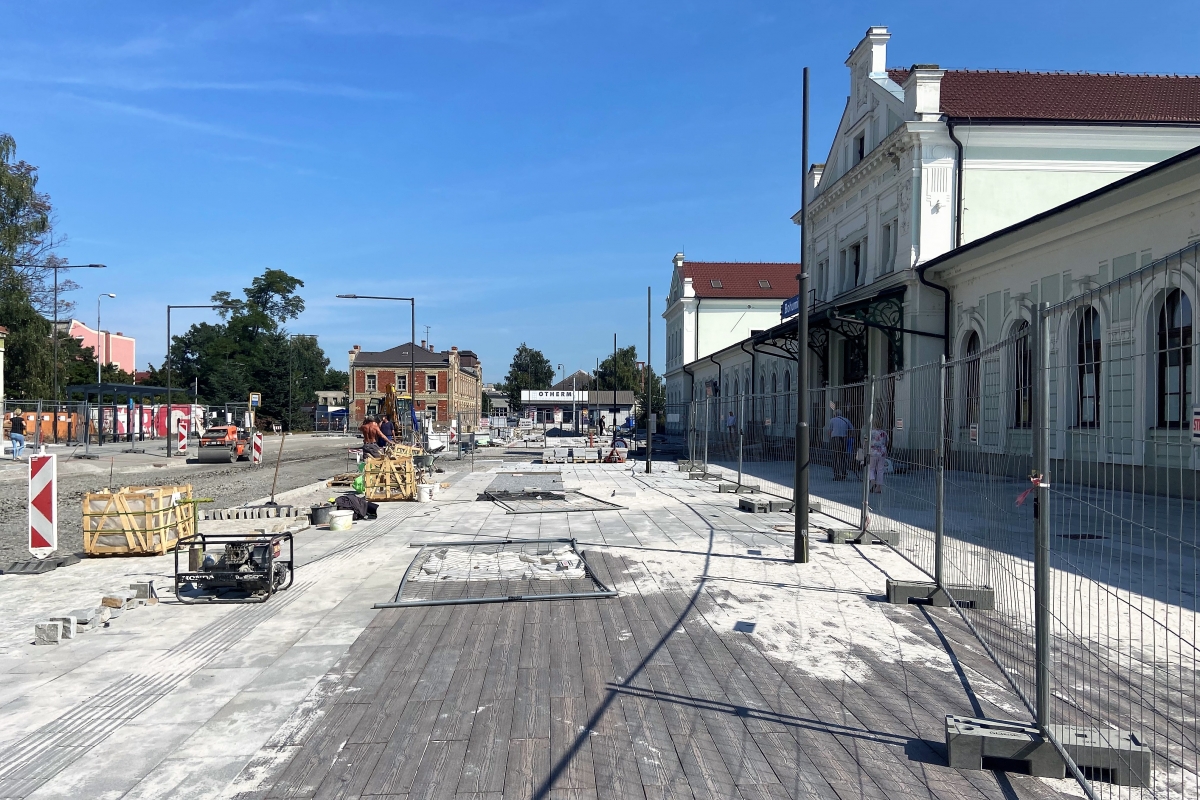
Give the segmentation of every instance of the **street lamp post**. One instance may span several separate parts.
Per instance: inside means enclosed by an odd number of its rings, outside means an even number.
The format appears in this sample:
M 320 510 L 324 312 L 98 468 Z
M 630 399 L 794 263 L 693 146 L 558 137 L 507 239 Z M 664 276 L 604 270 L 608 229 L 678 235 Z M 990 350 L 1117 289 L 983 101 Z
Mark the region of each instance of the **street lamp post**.
M 113 293 L 101 293 L 97 299 L 97 343 L 96 350 L 97 372 L 97 387 L 99 393 L 102 382 L 102 342 L 101 338 L 102 334 L 101 329 L 101 300 L 105 297 L 115 299 L 116 295 Z
M 410 336 L 410 362 L 408 380 L 408 389 L 410 396 L 410 419 L 415 418 L 415 297 L 365 296 L 354 294 L 340 294 L 336 297 L 343 299 L 368 300 L 379 300 L 409 302 L 410 306 L 411 331 Z M 416 444 L 416 433 L 415 428 L 412 433 L 412 444 Z M 351 375 L 351 390 L 353 387 L 353 380 Z
M 172 341 L 171 330 L 171 313 L 173 309 L 231 309 L 236 307 L 229 304 L 200 304 L 198 305 L 167 305 L 167 339 L 166 362 L 167 381 L 166 435 L 167 439 L 166 446 L 166 457 L 172 457 L 171 426 L 172 402 L 172 368 L 171 345 Z

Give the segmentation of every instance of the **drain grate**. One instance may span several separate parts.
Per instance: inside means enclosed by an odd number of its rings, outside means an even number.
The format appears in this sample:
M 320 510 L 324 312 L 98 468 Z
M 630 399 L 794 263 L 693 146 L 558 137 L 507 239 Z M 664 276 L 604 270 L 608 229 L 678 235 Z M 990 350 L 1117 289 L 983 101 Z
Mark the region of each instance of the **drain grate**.
M 383 608 L 519 601 L 612 597 L 617 595 L 595 576 L 573 539 L 531 539 L 527 540 L 499 540 L 484 542 L 435 542 L 412 545 L 420 549 L 406 571 L 392 601 L 375 604 L 374 608 Z

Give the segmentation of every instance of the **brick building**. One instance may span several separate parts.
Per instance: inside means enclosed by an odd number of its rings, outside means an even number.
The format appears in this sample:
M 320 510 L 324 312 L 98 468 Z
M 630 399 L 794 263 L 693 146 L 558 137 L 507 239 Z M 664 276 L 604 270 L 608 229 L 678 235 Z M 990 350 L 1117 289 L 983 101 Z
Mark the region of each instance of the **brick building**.
M 366 415 L 380 412 L 387 387 L 393 384 L 400 395 L 409 395 L 408 381 L 410 362 L 414 368 L 414 402 L 418 416 L 433 423 L 435 428 L 444 428 L 461 414 L 465 431 L 474 430 L 481 403 L 482 385 L 482 365 L 474 352 L 453 347 L 445 351 L 436 351 L 423 340 L 419 346 L 405 344 L 380 352 L 363 351 L 357 344 L 349 353 L 350 395 L 348 402 L 352 425 L 358 425 Z

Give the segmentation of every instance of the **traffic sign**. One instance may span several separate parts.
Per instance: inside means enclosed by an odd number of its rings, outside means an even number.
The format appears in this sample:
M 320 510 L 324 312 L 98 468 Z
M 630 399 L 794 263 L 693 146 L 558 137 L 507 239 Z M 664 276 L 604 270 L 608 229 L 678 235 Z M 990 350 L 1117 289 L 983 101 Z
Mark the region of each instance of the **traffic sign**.
M 57 455 L 32 455 L 29 459 L 29 476 L 28 480 L 29 498 L 29 552 L 37 558 L 45 558 L 57 550 Z
M 263 459 L 263 433 L 257 430 L 253 435 L 252 442 L 252 464 L 257 465 L 261 464 Z
M 177 421 L 177 452 L 186 456 L 188 445 L 188 435 L 190 424 L 190 420 L 186 417 L 180 417 Z
M 249 404 L 252 409 L 261 405 L 261 393 L 255 392 L 251 392 L 249 395 Z

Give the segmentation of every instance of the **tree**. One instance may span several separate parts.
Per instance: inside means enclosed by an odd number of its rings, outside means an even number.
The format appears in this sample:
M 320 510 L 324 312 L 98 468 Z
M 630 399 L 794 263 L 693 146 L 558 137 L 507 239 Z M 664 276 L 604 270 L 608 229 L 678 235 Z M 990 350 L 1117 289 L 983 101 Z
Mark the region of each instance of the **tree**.
M 523 342 L 517 349 L 502 386 L 509 399 L 510 407 L 517 411 L 522 410 L 521 395 L 522 390 L 543 389 L 551 386 L 554 376 L 554 367 L 541 351 L 530 348 Z
M 40 398 L 49 396 L 52 384 L 51 325 L 42 313 L 46 292 L 46 264 L 56 264 L 52 251 L 58 241 L 54 237 L 49 196 L 37 190 L 37 167 L 15 160 L 16 142 L 9 134 L 0 134 L 0 321 L 9 331 L 6 341 L 6 391 L 11 397 Z
M 644 391 L 642 383 L 642 377 L 637 365 L 637 351 L 635 345 L 619 349 L 615 353 L 600 362 L 596 377 L 596 384 L 595 388 L 601 391 L 630 391 L 639 392 Z

